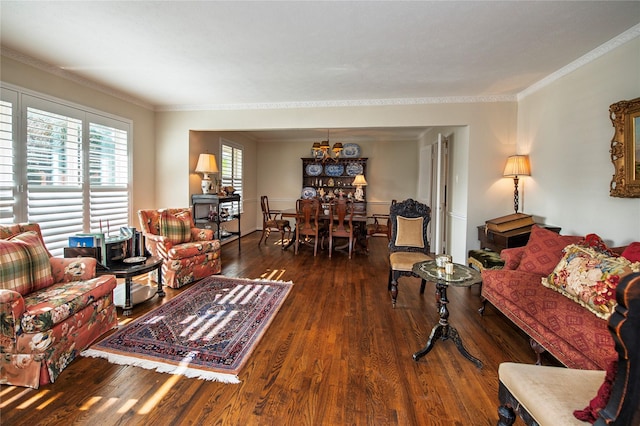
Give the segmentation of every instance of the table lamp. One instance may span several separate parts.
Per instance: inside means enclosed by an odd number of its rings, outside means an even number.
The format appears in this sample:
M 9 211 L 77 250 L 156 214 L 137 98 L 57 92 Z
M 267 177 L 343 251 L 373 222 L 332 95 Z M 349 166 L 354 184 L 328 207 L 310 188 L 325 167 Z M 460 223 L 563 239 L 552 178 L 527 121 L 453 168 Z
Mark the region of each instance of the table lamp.
M 357 174 L 352 184 L 356 187 L 356 190 L 354 196 L 356 201 L 364 201 L 364 193 L 362 187 L 367 185 L 366 179 L 365 179 L 364 175 L 360 174 Z
M 209 174 L 219 172 L 216 161 L 215 155 L 211 154 L 200 154 L 195 170 L 195 172 L 199 173 L 203 173 L 203 178 L 201 182 L 201 186 L 203 194 L 209 194 L 211 190 L 211 180 Z
M 519 176 L 530 176 L 530 164 L 528 155 L 516 155 L 508 157 L 503 176 L 506 177 L 513 177 L 514 181 L 514 210 L 517 215 L 519 208 L 519 195 L 518 190 Z

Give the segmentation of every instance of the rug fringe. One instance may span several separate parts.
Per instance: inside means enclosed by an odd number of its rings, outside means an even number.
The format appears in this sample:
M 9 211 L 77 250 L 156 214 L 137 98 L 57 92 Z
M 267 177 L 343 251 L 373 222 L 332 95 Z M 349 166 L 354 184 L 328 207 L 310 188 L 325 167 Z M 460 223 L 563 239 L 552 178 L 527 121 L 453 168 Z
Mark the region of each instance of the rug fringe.
M 122 365 L 130 365 L 139 367 L 150 370 L 154 370 L 161 373 L 165 373 L 177 375 L 182 375 L 189 378 L 195 378 L 203 380 L 235 384 L 241 383 L 237 375 L 206 371 L 198 369 L 189 368 L 184 365 L 174 365 L 127 356 L 115 354 L 93 349 L 86 349 L 80 353 L 81 356 L 107 359 L 111 363 Z

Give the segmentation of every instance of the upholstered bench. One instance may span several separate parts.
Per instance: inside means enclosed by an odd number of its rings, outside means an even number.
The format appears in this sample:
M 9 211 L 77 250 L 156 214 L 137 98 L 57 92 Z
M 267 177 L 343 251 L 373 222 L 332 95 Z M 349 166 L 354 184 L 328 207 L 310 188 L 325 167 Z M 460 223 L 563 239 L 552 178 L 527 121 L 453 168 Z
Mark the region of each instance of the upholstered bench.
M 481 272 L 486 269 L 500 269 L 504 267 L 505 262 L 500 256 L 497 252 L 487 249 L 481 249 L 479 250 L 470 250 L 468 256 L 468 265 L 473 268 Z

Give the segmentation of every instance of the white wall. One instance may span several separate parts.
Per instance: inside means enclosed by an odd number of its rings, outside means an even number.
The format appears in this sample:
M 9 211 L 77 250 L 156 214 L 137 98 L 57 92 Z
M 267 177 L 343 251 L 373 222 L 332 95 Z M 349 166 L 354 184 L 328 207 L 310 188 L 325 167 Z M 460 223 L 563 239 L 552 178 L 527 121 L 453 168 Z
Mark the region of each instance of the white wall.
M 516 103 L 495 103 L 440 104 L 400 106 L 315 108 L 268 110 L 157 112 L 156 117 L 157 174 L 156 191 L 158 205 L 177 205 L 188 201 L 190 186 L 189 179 L 190 155 L 186 147 L 190 130 L 234 131 L 297 128 L 338 128 L 428 126 L 468 126 L 468 147 L 458 151 L 463 156 L 468 158 L 468 172 L 464 173 L 466 184 L 458 186 L 468 207 L 461 215 L 467 219 L 458 230 L 451 249 L 463 254 L 470 248 L 478 247 L 476 227 L 488 218 L 509 214 L 511 207 L 509 182 L 501 177 L 505 158 L 515 151 Z M 363 156 L 369 157 L 367 178 L 370 184 L 366 191 L 373 206 L 383 205 L 393 198 L 416 197 L 419 159 L 418 144 L 402 142 L 381 142 L 370 145 L 363 144 Z M 294 198 L 299 197 L 301 185 L 301 157 L 309 156 L 310 144 L 306 141 L 298 143 L 257 142 L 255 175 L 247 168 L 247 180 L 256 179 L 256 194 L 246 194 L 247 198 L 256 198 L 260 195 L 269 195 L 271 208 L 292 208 Z
M 524 179 L 524 211 L 540 218 L 546 223 L 561 226 L 563 234 L 576 234 L 597 233 L 609 243 L 617 246 L 640 240 L 640 200 L 609 197 L 609 185 L 614 171 L 609 152 L 613 129 L 609 116 L 609 106 L 617 101 L 640 97 L 640 38 L 636 38 L 521 100 L 518 106 L 518 153 L 530 154 L 532 176 Z

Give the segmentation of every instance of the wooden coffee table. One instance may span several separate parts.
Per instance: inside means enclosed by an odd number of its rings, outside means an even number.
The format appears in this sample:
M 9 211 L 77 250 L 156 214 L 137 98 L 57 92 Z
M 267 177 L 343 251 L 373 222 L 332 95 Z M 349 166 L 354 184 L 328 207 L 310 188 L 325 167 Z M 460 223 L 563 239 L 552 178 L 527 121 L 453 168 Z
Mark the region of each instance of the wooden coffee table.
M 121 288 L 124 286 L 119 286 L 114 289 L 114 304 L 123 308 L 123 315 L 127 316 L 131 315 L 133 306 L 148 300 L 157 294 L 160 297 L 164 297 L 165 293 L 162 286 L 162 259 L 157 257 L 148 257 L 144 263 L 136 264 L 118 263 L 112 266 L 108 269 L 97 271 L 97 275 L 104 275 L 109 274 L 125 280 L 124 293 Z M 157 288 L 148 285 L 133 283 L 132 278 L 136 276 L 151 272 L 154 270 L 158 271 L 158 277 Z

